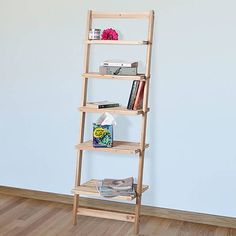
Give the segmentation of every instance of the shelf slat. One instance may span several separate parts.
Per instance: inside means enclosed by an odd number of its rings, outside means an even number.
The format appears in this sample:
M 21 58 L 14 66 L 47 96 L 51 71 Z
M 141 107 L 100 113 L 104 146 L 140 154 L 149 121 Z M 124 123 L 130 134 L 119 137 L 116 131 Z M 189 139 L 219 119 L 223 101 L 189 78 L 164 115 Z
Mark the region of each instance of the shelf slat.
M 125 18 L 129 19 L 134 18 L 148 18 L 150 16 L 150 12 L 94 12 L 93 10 L 92 14 L 92 18 Z
M 142 110 L 130 110 L 124 107 L 119 107 L 107 108 L 103 108 L 97 109 L 99 108 L 93 108 L 85 106 L 81 107 L 78 109 L 82 112 L 85 112 L 100 113 L 108 112 L 117 114 L 126 115 L 139 115 L 144 113 L 144 111 Z M 147 113 L 149 110 L 148 108 L 148 110 Z
M 77 210 L 77 215 L 89 216 L 102 218 L 118 220 L 122 221 L 131 222 L 135 222 L 135 214 L 124 213 L 112 211 L 102 210 L 95 209 L 82 207 L 79 207 Z
M 144 81 L 146 80 L 146 76 L 144 74 L 132 75 L 107 75 L 99 74 L 99 72 L 88 72 L 90 73 L 86 73 L 82 74 L 82 77 L 87 78 L 105 79 L 109 79 L 124 80 L 139 80 Z
M 77 145 L 76 146 L 77 149 L 81 150 L 85 150 L 103 152 L 110 152 L 124 154 L 136 154 L 140 152 L 141 150 L 141 148 L 140 143 L 135 142 L 117 141 L 113 141 L 113 147 L 109 148 L 98 148 L 93 147 L 92 139 L 88 141 L 84 142 Z M 145 148 L 149 148 L 149 144 L 147 144 L 146 143 Z
M 100 195 L 97 189 L 98 181 L 100 180 L 93 179 L 81 185 L 76 187 L 77 188 L 72 189 L 72 193 L 74 194 L 78 194 L 88 196 L 92 196 L 104 198 L 105 197 L 100 196 Z M 130 196 L 118 196 L 108 199 L 119 200 L 132 200 L 136 198 L 136 196 L 134 195 Z M 150 187 L 147 185 L 143 185 L 142 188 L 142 193 L 148 189 Z M 135 190 L 137 186 L 138 185 L 134 185 Z
M 116 45 L 145 45 L 149 44 L 149 42 L 144 40 L 86 40 L 85 43 L 90 44 L 102 44 L 107 45 L 105 44 Z

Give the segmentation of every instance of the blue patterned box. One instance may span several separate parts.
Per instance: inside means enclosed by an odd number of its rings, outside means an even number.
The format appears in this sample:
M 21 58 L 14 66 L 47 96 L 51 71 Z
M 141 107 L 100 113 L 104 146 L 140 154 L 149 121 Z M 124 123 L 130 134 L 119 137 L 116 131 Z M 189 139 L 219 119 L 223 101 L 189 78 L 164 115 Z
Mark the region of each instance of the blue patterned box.
M 113 125 L 102 125 L 94 123 L 93 124 L 93 147 L 112 147 L 113 145 Z

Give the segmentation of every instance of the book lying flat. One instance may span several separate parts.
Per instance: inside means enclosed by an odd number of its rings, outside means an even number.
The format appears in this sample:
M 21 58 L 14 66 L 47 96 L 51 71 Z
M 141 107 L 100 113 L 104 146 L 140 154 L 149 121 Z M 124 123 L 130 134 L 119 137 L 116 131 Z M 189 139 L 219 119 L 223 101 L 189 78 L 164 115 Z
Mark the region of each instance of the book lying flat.
M 107 198 L 111 197 L 124 196 L 135 196 L 136 193 L 135 192 L 134 188 L 127 190 L 116 190 L 112 188 L 109 187 L 99 186 L 98 185 L 97 189 L 101 196 L 103 197 L 107 197 Z
M 123 67 L 138 67 L 138 63 L 137 61 L 133 62 L 134 61 L 130 62 L 128 61 L 112 60 L 108 60 L 104 61 L 102 64 L 101 62 L 101 66 L 108 66 Z
M 99 101 L 97 102 L 89 102 L 85 105 L 88 107 L 93 108 L 99 108 L 97 109 L 106 108 L 118 107 L 120 106 L 119 103 L 112 102 L 106 101 Z
M 128 177 L 130 178 L 122 179 L 104 179 L 102 182 L 102 186 L 107 187 L 114 188 L 112 189 L 119 190 L 125 190 L 132 189 L 133 187 L 133 181 L 134 183 L 133 177 Z
M 126 196 L 135 196 L 136 193 L 134 188 L 133 181 L 134 183 L 133 177 L 128 177 L 130 178 L 122 179 L 106 179 L 99 181 L 98 182 L 96 188 L 97 186 L 97 191 L 99 192 L 101 196 L 106 197 Z

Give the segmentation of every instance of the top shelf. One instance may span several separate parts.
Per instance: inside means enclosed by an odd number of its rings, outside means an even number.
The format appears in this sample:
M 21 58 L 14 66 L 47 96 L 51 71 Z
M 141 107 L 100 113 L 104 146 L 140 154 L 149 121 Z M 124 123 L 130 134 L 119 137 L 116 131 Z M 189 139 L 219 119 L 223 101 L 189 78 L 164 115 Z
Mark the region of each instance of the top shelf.
M 149 41 L 141 40 L 85 40 L 85 43 L 88 44 L 95 44 L 112 45 L 147 45 L 151 43 Z
M 153 11 L 145 12 L 100 12 L 92 11 L 92 15 L 91 13 L 92 18 L 128 18 L 126 19 L 135 18 L 133 19 L 142 18 L 146 18 L 150 17 L 151 14 L 155 14 L 154 13 Z

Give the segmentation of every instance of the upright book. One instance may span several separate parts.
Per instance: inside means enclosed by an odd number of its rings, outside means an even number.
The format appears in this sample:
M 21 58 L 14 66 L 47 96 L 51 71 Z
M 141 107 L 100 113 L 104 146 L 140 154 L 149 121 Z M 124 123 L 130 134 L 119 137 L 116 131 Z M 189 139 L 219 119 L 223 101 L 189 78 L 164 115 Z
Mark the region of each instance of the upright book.
M 130 93 L 129 100 L 127 105 L 127 109 L 132 110 L 134 105 L 135 100 L 137 93 L 140 81 L 136 80 L 134 80 L 132 84 L 131 90 Z
M 143 105 L 144 90 L 145 86 L 145 82 L 143 81 L 142 80 L 139 84 L 136 96 L 133 107 L 133 110 L 137 110 L 142 109 Z

